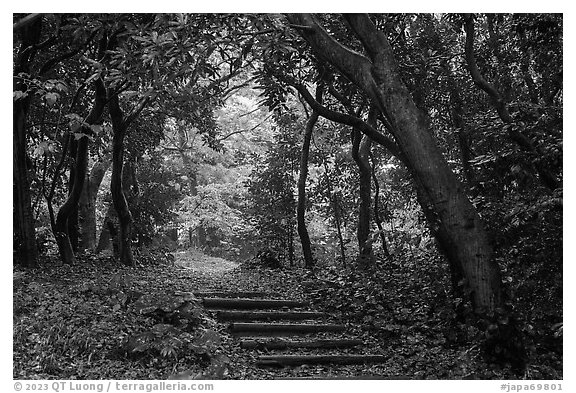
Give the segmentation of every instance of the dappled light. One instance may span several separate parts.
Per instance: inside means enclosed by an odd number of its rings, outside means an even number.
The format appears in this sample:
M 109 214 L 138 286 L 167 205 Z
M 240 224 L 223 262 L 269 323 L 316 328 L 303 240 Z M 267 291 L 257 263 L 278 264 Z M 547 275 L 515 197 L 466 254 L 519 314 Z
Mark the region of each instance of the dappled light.
M 508 379 L 557 380 L 563 379 L 563 14 L 13 14 L 13 379 L 392 379 L 485 380 Z

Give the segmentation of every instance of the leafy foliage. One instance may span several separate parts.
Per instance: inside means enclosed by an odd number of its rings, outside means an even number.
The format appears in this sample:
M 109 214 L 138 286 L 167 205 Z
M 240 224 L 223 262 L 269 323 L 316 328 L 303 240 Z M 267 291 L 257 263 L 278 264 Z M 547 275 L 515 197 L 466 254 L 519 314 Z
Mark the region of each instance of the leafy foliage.
M 213 329 L 214 323 L 194 297 L 189 294 L 191 281 L 178 279 L 179 273 L 172 267 L 156 263 L 140 267 L 136 275 L 134 270 L 120 267 L 103 259 L 85 255 L 82 265 L 55 267 L 46 261 L 46 268 L 31 277 L 18 269 L 14 273 L 14 377 L 19 379 L 52 378 L 91 379 L 104 378 L 132 379 L 165 378 L 176 372 L 190 370 L 198 374 L 211 365 L 211 358 L 216 356 L 220 344 L 219 337 Z M 195 285 L 206 285 L 198 281 Z
M 293 118 L 288 115 L 279 120 L 279 133 L 276 137 L 276 144 L 267 154 L 263 163 L 255 169 L 248 183 L 251 202 L 251 216 L 258 232 L 257 241 L 259 247 L 267 249 L 281 261 L 292 264 L 294 260 L 294 248 L 293 239 L 295 231 L 296 214 L 294 193 L 296 182 L 295 178 L 298 165 L 299 150 L 297 145 L 298 137 L 291 130 Z
M 229 358 L 221 354 L 226 341 L 195 299 L 181 293 L 190 290 L 191 283 L 210 287 L 278 290 L 300 298 L 311 297 L 316 305 L 349 324 L 376 350 L 391 354 L 389 363 L 371 370 L 389 376 L 413 376 L 419 378 L 513 378 L 509 369 L 492 367 L 490 359 L 481 359 L 478 343 L 510 321 L 503 315 L 496 325 L 481 330 L 454 313 L 471 305 L 450 293 L 446 263 L 438 254 L 415 195 L 410 173 L 386 151 L 373 149 L 380 189 L 384 236 L 394 256 L 378 259 L 365 270 L 342 269 L 335 227 L 338 220 L 345 249 L 354 253 L 358 198 L 357 168 L 350 155 L 350 128 L 320 120 L 315 128 L 309 168 L 307 222 L 318 262 L 317 278 L 304 271 L 278 268 L 298 264 L 299 245 L 295 235 L 295 187 L 306 104 L 300 106 L 290 84 L 301 83 L 309 87 L 322 80 L 328 90 L 323 102 L 328 108 L 366 119 L 369 101 L 346 77 L 310 51 L 298 27 L 290 26 L 283 15 L 199 14 L 43 14 L 40 45 L 24 49 L 18 37 L 14 40 L 14 105 L 27 104 L 24 141 L 38 248 L 44 256 L 54 250 L 47 200 L 56 207 L 67 198 L 75 169 L 74 143 L 88 135 L 92 162 L 108 153 L 112 133 L 107 112 L 100 124 L 87 124 L 97 79 L 118 93 L 126 114 L 146 98 L 148 105 L 133 123 L 126 140 L 125 161 L 138 164 L 128 201 L 134 218 L 134 238 L 140 271 L 125 270 L 89 253 L 78 258 L 82 265 L 57 267 L 47 258 L 39 271 L 14 272 L 14 376 L 20 378 L 147 378 L 224 376 Z M 563 151 L 562 18 L 561 14 L 475 14 L 474 52 L 480 73 L 500 94 L 511 119 L 498 116 L 493 100 L 473 83 L 465 57 L 464 14 L 397 14 L 370 16 L 373 22 L 389 39 L 404 83 L 427 119 L 442 153 L 480 214 L 495 247 L 495 257 L 527 346 L 529 364 L 525 378 L 561 378 L 563 322 L 562 279 Z M 211 254 L 248 262 L 225 277 L 220 270 L 228 270 L 232 262 L 202 256 L 196 249 L 177 254 L 218 270 L 186 276 L 167 249 L 177 242 L 183 247 L 197 245 Z M 339 14 L 315 15 L 332 37 L 361 54 L 365 50 Z M 230 347 L 227 354 L 241 365 L 231 377 L 272 376 L 252 368 Z M 32 52 L 30 70 L 18 72 L 19 61 Z M 555 190 L 545 184 L 541 173 L 548 172 L 559 185 Z M 339 375 L 361 375 L 366 369 L 342 368 Z M 96 215 L 101 223 L 105 202 L 99 193 Z M 524 147 L 513 135 L 523 135 L 533 148 Z M 380 118 L 381 133 L 391 136 Z M 101 46 L 106 41 L 111 46 L 103 53 Z M 297 370 L 305 375 L 322 371 Z
M 183 196 L 180 185 L 181 178 L 163 164 L 163 159 L 157 152 L 152 155 L 139 161 L 137 173 L 138 183 L 138 194 L 131 194 L 129 201 L 134 220 L 133 236 L 140 245 L 149 246 L 157 235 L 164 232 L 167 225 L 176 219 L 175 206 Z

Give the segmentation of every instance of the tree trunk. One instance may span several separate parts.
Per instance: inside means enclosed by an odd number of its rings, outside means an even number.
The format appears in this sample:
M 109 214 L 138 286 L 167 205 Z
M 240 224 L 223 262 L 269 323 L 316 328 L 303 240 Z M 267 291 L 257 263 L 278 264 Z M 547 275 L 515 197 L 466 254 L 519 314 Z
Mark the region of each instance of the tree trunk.
M 111 192 L 113 203 L 119 222 L 118 241 L 120 262 L 125 265 L 130 266 L 134 266 L 134 260 L 131 245 L 131 226 L 133 220 L 123 188 L 124 144 L 127 128 L 119 103 L 118 95 L 114 93 L 109 96 L 109 109 L 113 128 Z
M 118 253 L 118 242 L 119 224 L 118 217 L 112 202 L 108 207 L 104 222 L 103 222 L 96 250 L 97 253 L 107 249 L 113 248 L 115 258 L 119 259 L 120 257 Z M 127 161 L 123 167 L 122 176 L 122 186 L 127 200 L 133 200 L 133 194 L 136 193 L 137 186 L 135 176 L 135 172 L 133 169 L 133 163 Z M 109 167 L 112 162 L 110 157 L 108 164 Z
M 61 261 L 66 264 L 72 264 L 75 260 L 74 246 L 70 236 L 70 229 L 74 226 L 74 217 L 83 187 L 84 177 L 87 169 L 88 149 L 88 143 L 89 141 L 87 136 L 83 136 L 78 142 L 77 147 L 77 153 L 75 157 L 75 169 L 73 172 L 74 177 L 68 197 L 57 213 L 55 225 L 55 236 L 60 255 Z M 74 240 L 78 238 L 73 235 Z M 72 228 L 73 234 L 76 232 Z M 70 138 L 75 137 L 71 135 Z
M 298 193 L 297 210 L 297 230 L 300 237 L 305 264 L 306 269 L 312 269 L 314 266 L 314 259 L 311 247 L 310 238 L 307 229 L 305 220 L 306 202 L 306 182 L 308 174 L 308 167 L 309 153 L 312 135 L 314 127 L 319 117 L 317 111 L 312 111 L 305 128 L 301 153 L 299 177 L 297 184 Z M 316 100 L 320 102 L 322 94 L 322 87 L 319 85 L 316 92 Z
M 96 248 L 95 252 L 99 253 L 105 250 L 110 249 L 112 237 L 113 234 L 111 233 L 110 228 L 115 228 L 115 211 L 112 203 L 108 207 L 106 215 L 103 223 L 101 229 L 100 234 Z
M 405 159 L 413 178 L 430 204 L 429 224 L 446 253 L 451 265 L 461 270 L 466 280 L 463 282 L 479 322 L 486 321 L 501 329 L 497 339 L 489 344 L 488 351 L 497 351 L 498 347 L 506 349 L 513 356 L 523 357 L 523 348 L 517 331 L 512 323 L 504 325 L 499 322 L 497 316 L 506 314 L 502 292 L 500 270 L 493 256 L 493 250 L 479 215 L 467 197 L 463 186 L 451 170 L 437 145 L 423 113 L 418 110 L 400 76 L 391 46 L 383 33 L 377 29 L 367 15 L 346 14 L 345 17 L 368 54 L 368 58 L 343 46 L 335 40 L 308 14 L 290 14 L 288 18 L 293 24 L 298 25 L 302 35 L 311 46 L 314 52 L 336 67 L 345 76 L 365 92 L 392 126 L 391 131 Z
M 131 233 L 132 215 L 129 209 L 128 204 L 123 189 L 122 182 L 124 147 L 124 132 L 115 132 L 113 138 L 112 178 L 111 179 L 111 190 L 114 208 L 118 217 L 119 223 L 118 243 L 119 247 L 119 255 L 121 263 L 130 266 L 134 266 L 134 260 L 131 247 Z
M 25 267 L 36 267 L 38 263 L 38 253 L 37 249 L 29 180 L 28 174 L 26 125 L 30 103 L 30 95 L 15 101 L 13 105 L 13 227 L 13 245 L 15 261 Z M 35 45 L 39 42 L 43 18 L 39 17 L 19 29 L 21 44 L 14 65 L 14 75 L 16 76 L 21 73 L 30 73 L 31 63 L 36 53 Z M 14 91 L 27 92 L 28 86 L 20 79 L 14 77 L 13 82 Z
M 371 172 L 372 180 L 374 184 L 374 220 L 378 228 L 383 250 L 385 256 L 389 257 L 390 255 L 389 249 L 388 249 L 385 235 L 381 220 L 379 203 L 380 187 L 378 179 L 376 174 L 376 170 L 377 164 L 376 158 L 371 152 L 370 156 L 372 160 L 371 167 Z
M 372 256 L 372 245 L 369 241 L 370 233 L 370 224 L 371 216 L 370 212 L 371 206 L 371 170 L 369 160 L 369 155 L 371 144 L 370 138 L 366 136 L 362 137 L 362 133 L 358 130 L 354 128 L 353 135 L 353 145 L 352 156 L 358 167 L 359 171 L 359 192 L 360 200 L 358 214 L 357 236 L 359 248 L 359 254 L 362 256 Z
M 94 250 L 97 244 L 96 217 L 96 203 L 99 188 L 107 170 L 111 164 L 111 159 L 106 156 L 97 161 L 92 168 L 89 175 L 86 176 L 83 192 L 82 192 L 78 210 L 79 211 L 80 237 L 80 243 L 79 248 L 82 250 Z
M 87 135 L 91 134 L 91 130 L 88 126 L 83 126 L 81 131 L 85 134 L 77 140 L 77 153 L 75 159 L 75 167 L 73 185 L 67 199 L 60 208 L 56 216 L 55 231 L 54 235 L 59 249 L 61 259 L 63 263 L 68 264 L 73 263 L 75 259 L 73 248 L 68 233 L 69 224 L 68 220 L 77 208 L 84 184 L 87 169 L 88 159 L 88 149 L 89 139 Z M 95 99 L 92 109 L 86 119 L 86 123 L 90 125 L 99 123 L 106 103 L 105 90 L 102 80 L 96 80 Z M 73 134 L 69 138 L 76 138 Z
M 131 244 L 132 217 L 123 187 L 123 175 L 122 177 L 124 162 L 124 140 L 130 125 L 140 114 L 150 101 L 150 97 L 144 97 L 140 101 L 128 115 L 124 116 L 119 103 L 118 93 L 110 91 L 108 95 L 109 109 L 113 131 L 113 140 L 111 189 L 113 204 L 117 214 L 119 222 L 119 236 L 118 240 L 119 246 L 120 262 L 128 266 L 134 266 L 134 259 Z
M 67 220 L 67 232 L 74 255 L 78 252 L 79 240 L 79 219 L 78 206 L 74 207 Z M 78 140 L 75 138 L 71 138 L 69 156 L 75 159 L 70 162 L 68 185 L 68 193 L 71 194 L 73 190 L 76 177 L 77 165 L 76 159 L 78 152 Z M 86 153 L 86 169 L 87 171 L 88 155 L 88 150 Z
M 431 228 L 439 227 L 445 235 L 438 239 L 443 245 L 453 263 L 461 267 L 465 275 L 474 309 L 479 315 L 494 313 L 502 304 L 501 280 L 498 266 L 492 257 L 492 249 L 482 223 L 473 206 L 467 198 L 462 185 L 450 169 L 430 131 L 424 115 L 417 109 L 400 77 L 390 45 L 383 33 L 379 32 L 367 16 L 351 14 L 346 17 L 369 54 L 370 59 L 348 49 L 337 42 L 307 14 L 293 14 L 288 17 L 294 24 L 305 27 L 301 33 L 316 53 L 331 63 L 366 93 L 384 116 L 394 125 L 392 132 L 408 164 L 412 174 L 430 201 L 435 221 L 430 222 Z
M 14 237 L 15 262 L 26 267 L 36 267 L 38 263 L 37 256 L 37 249 L 30 191 L 30 184 L 28 178 L 28 174 L 26 150 L 26 134 L 27 102 L 14 102 L 13 113 L 13 203 Z

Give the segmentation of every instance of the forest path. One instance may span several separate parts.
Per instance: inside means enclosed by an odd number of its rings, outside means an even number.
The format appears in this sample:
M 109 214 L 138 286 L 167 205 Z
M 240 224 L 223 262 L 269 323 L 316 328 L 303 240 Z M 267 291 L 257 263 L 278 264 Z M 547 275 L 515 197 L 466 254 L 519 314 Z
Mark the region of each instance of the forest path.
M 247 264 L 241 264 L 221 258 L 207 256 L 200 252 L 191 250 L 175 253 L 175 264 L 182 269 L 182 280 L 188 278 L 194 293 L 203 300 L 212 317 L 217 321 L 217 329 L 221 336 L 221 354 L 227 359 L 228 372 L 217 378 L 244 379 L 369 379 L 390 377 L 389 365 L 381 364 L 391 360 L 365 337 L 360 337 L 363 332 L 359 326 L 341 325 L 340 319 L 332 313 L 327 313 L 310 303 L 310 285 L 312 280 L 307 271 L 302 269 L 269 269 Z M 285 305 L 275 304 L 282 301 L 290 303 Z M 250 304 L 255 301 L 263 304 Z M 240 302 L 235 304 L 233 298 Z
M 241 264 L 218 257 L 209 256 L 197 250 L 191 249 L 174 252 L 175 260 L 175 264 L 185 269 L 189 269 L 196 273 L 210 275 L 218 275 L 236 268 Z

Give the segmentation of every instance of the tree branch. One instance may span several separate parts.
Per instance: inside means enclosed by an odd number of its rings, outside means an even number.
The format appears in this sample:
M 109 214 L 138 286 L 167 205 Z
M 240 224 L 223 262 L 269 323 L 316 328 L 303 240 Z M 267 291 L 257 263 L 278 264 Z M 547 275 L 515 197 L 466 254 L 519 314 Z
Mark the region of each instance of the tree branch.
M 132 110 L 130 113 L 123 122 L 123 128 L 127 128 L 151 101 L 153 99 L 149 96 L 147 96 L 140 100 L 140 101 Z
M 286 16 L 292 26 L 298 27 L 302 36 L 310 45 L 317 54 L 329 63 L 333 65 L 347 78 L 357 84 L 361 90 L 368 91 L 372 88 L 371 83 L 371 70 L 372 66 L 369 59 L 363 55 L 344 46 L 328 34 L 325 29 L 318 24 L 310 14 L 287 14 Z
M 42 17 L 42 13 L 33 13 L 24 17 L 13 24 L 13 32 L 16 32 L 21 29 L 27 26 L 35 21 L 39 18 Z
M 307 89 L 302 84 L 291 84 L 301 95 L 311 107 L 323 117 L 329 120 L 356 128 L 357 129 L 388 150 L 392 154 L 404 163 L 403 155 L 394 141 L 382 134 L 377 130 L 362 120 L 357 117 L 330 110 L 315 100 Z
M 465 56 L 469 71 L 475 84 L 490 96 L 500 117 L 504 123 L 511 123 L 512 119 L 503 98 L 498 90 L 483 77 L 476 63 L 474 52 L 474 39 L 475 31 L 473 15 L 468 13 L 465 17 L 465 21 L 464 28 L 466 33 L 465 50 Z
M 81 52 L 89 42 L 96 36 L 97 30 L 90 35 L 86 41 L 77 48 L 74 49 L 49 60 L 40 68 L 39 75 L 43 75 L 45 73 L 53 67 L 60 62 L 70 58 Z

